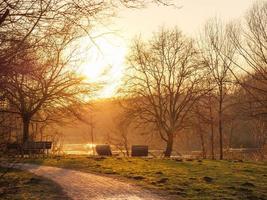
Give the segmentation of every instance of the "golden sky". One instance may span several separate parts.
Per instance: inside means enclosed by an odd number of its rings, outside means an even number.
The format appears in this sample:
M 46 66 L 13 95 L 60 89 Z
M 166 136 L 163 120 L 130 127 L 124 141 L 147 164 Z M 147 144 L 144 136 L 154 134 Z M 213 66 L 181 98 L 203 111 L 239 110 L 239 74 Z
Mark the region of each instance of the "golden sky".
M 210 18 L 215 17 L 219 17 L 226 21 L 238 19 L 243 16 L 248 8 L 253 4 L 254 0 L 176 0 L 175 4 L 181 8 L 152 5 L 143 9 L 135 9 L 131 10 L 127 9 L 121 10 L 116 18 L 106 24 L 104 29 L 99 32 L 112 32 L 112 34 L 108 34 L 96 40 L 98 48 L 93 47 L 88 52 L 88 60 L 84 62 L 82 71 L 92 80 L 103 80 L 107 82 L 107 86 L 100 92 L 99 96 L 104 97 L 109 97 L 113 95 L 116 89 L 120 84 L 124 67 L 124 58 L 127 53 L 127 48 L 132 38 L 137 35 L 141 35 L 146 38 L 149 39 L 153 33 L 163 26 L 168 28 L 177 27 L 184 32 L 184 33 L 193 37 L 196 36 L 201 29 L 202 25 Z M 102 53 L 99 53 L 99 48 Z
M 135 35 L 141 33 L 141 34 L 149 37 L 153 31 L 157 31 L 158 27 L 162 26 L 171 27 L 177 26 L 184 32 L 187 34 L 196 34 L 197 32 L 205 22 L 208 19 L 215 16 L 221 17 L 222 19 L 229 20 L 236 19 L 243 16 L 247 9 L 252 5 L 255 0 L 176 0 L 175 3 L 176 5 L 181 7 L 180 9 L 172 7 L 160 6 L 155 5 L 145 9 L 135 10 L 130 10 L 126 9 L 120 12 L 118 16 L 118 19 L 114 20 L 114 26 L 121 31 L 119 32 L 124 38 L 129 39 Z

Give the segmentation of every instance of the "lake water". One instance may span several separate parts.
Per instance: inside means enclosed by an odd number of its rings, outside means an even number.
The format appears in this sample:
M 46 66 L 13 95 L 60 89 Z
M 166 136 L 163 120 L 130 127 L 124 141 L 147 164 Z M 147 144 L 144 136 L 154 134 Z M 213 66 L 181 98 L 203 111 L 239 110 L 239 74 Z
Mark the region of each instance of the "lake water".
M 94 155 L 95 153 L 95 148 L 96 144 L 86 143 L 83 144 L 64 144 L 63 147 L 63 152 L 67 154 L 86 155 Z

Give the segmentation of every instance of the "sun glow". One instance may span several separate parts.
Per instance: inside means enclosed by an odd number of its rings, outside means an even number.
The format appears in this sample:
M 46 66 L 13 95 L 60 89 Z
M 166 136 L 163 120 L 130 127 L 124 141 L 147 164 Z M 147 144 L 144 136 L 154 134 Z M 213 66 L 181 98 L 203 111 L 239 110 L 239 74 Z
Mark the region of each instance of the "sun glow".
M 121 39 L 114 37 L 101 36 L 101 37 L 94 39 L 93 40 L 87 37 L 82 38 L 79 42 L 79 53 L 75 58 L 80 60 L 78 71 L 87 78 L 89 82 L 98 83 L 104 84 L 102 88 L 97 95 L 98 98 L 103 98 L 112 97 L 115 93 L 117 89 L 120 84 L 123 73 L 124 66 L 124 62 L 126 51 L 125 45 Z
M 88 143 L 84 145 L 85 151 L 86 149 L 87 154 L 94 155 L 95 151 L 96 144 Z

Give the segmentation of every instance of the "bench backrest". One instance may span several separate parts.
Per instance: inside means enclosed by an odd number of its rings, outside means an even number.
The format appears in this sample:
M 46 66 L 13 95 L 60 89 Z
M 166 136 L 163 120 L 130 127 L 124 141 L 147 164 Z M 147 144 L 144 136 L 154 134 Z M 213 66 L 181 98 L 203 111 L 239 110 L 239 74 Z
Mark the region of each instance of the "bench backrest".
M 111 150 L 110 145 L 96 145 L 96 151 L 99 156 L 112 156 L 112 154 Z
M 6 146 L 6 147 L 8 150 L 15 149 L 19 149 L 20 148 L 20 144 L 16 143 L 8 143 Z
M 39 141 L 35 142 L 26 142 L 23 146 L 24 149 L 51 149 L 52 145 L 52 142 L 46 141 Z
M 148 146 L 144 145 L 133 145 L 132 147 L 131 156 L 134 157 L 143 157 L 148 156 Z

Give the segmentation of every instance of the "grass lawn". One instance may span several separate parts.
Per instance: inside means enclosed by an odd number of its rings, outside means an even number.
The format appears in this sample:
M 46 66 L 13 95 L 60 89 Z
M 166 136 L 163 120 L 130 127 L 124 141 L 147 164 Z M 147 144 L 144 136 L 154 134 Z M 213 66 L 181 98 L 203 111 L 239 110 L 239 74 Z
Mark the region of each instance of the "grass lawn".
M 3 200 L 57 200 L 62 199 L 67 200 L 69 199 L 63 192 L 59 185 L 49 180 L 34 175 L 30 173 L 19 170 L 13 169 L 9 169 L 8 173 L 4 177 L 0 179 L 0 199 Z M 6 168 L 0 167 L 0 175 L 7 170 Z
M 26 159 L 25 162 L 68 168 L 88 172 L 110 174 L 121 177 L 125 177 L 137 184 L 150 189 L 165 191 L 173 195 L 177 195 L 178 199 L 229 199 L 252 200 L 263 199 L 267 200 L 267 163 L 239 162 L 202 160 L 204 161 L 185 161 L 181 162 L 173 160 L 130 158 L 112 158 L 76 156 L 65 156 L 63 157 L 40 159 L 33 159 L 35 160 Z

